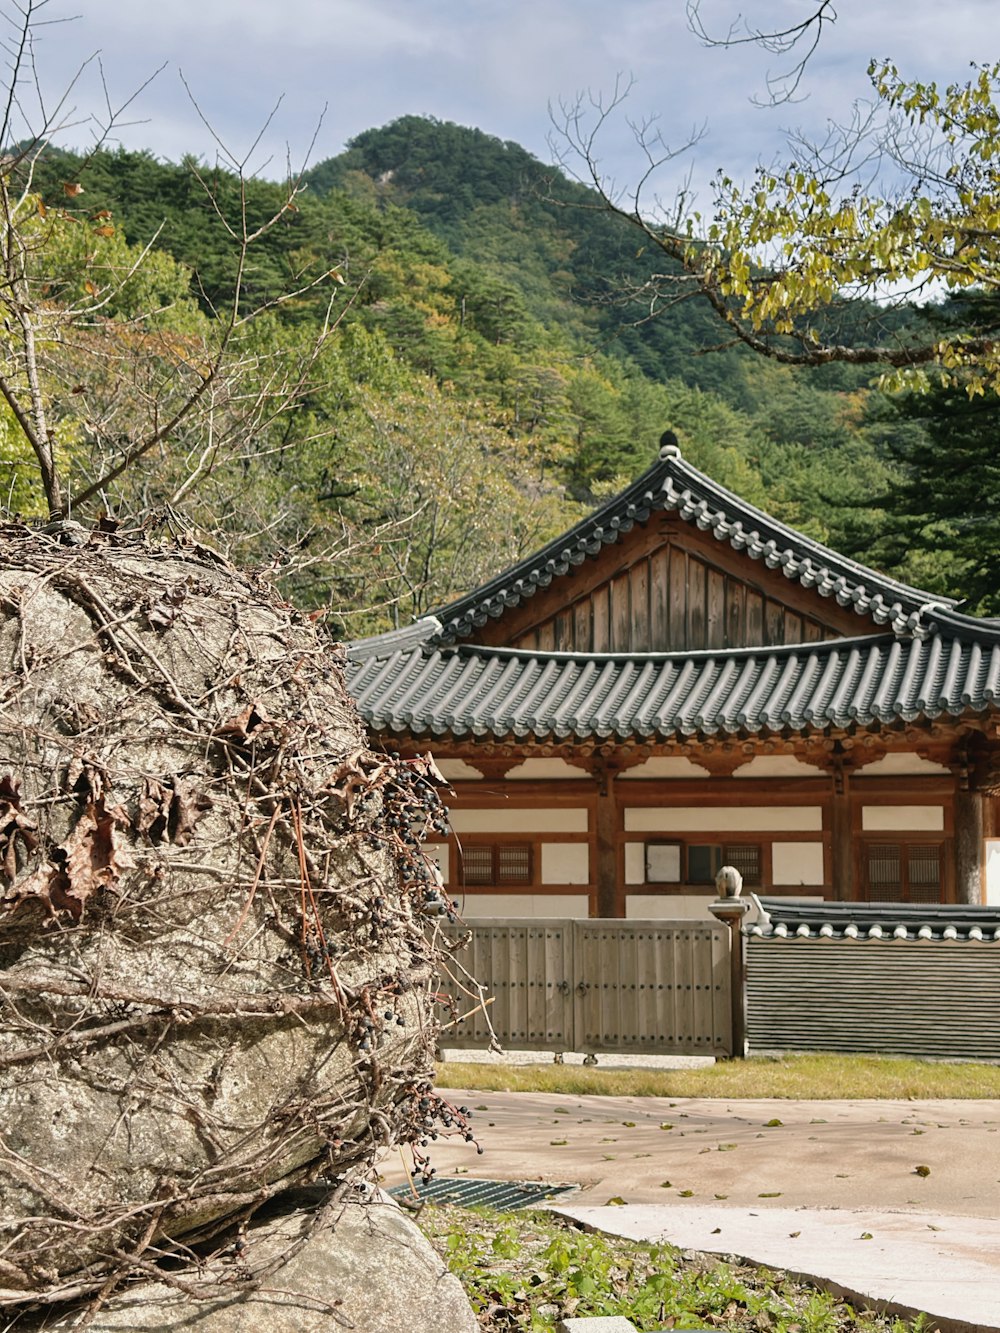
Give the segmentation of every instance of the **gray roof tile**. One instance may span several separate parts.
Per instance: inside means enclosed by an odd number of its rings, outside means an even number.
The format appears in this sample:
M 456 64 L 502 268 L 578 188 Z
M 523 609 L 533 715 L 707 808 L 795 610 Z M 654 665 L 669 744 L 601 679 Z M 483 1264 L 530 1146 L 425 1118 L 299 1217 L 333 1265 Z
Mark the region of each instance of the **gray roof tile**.
M 957 904 L 907 904 L 892 902 L 799 902 L 785 898 L 749 894 L 749 898 L 758 905 L 760 915 L 758 922 L 750 927 L 749 933 L 756 937 L 839 939 L 967 940 L 977 942 L 1000 942 L 1000 907 Z
M 996 707 L 1000 682 L 1000 633 L 986 629 L 978 641 L 953 632 L 903 640 L 887 635 L 782 647 L 660 654 L 609 655 L 544 653 L 469 645 L 438 647 L 431 641 L 399 647 L 386 635 L 379 653 L 373 640 L 348 652 L 348 683 L 365 718 L 377 729 L 423 735 L 518 737 L 565 739 L 661 739 L 699 735 L 746 735 L 882 724 L 982 712 Z

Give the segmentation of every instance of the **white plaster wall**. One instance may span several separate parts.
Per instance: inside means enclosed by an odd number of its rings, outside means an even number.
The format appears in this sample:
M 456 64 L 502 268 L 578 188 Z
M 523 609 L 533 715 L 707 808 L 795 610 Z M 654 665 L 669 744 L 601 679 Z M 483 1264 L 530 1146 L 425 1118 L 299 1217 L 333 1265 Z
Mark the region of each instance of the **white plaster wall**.
M 448 758 L 434 760 L 443 777 L 449 781 L 466 780 L 483 780 L 483 773 L 462 759 Z
M 541 883 L 546 884 L 590 884 L 589 865 L 589 843 L 565 843 L 542 843 L 541 848 Z
M 561 757 L 526 758 L 522 763 L 507 771 L 506 778 L 516 780 L 527 780 L 534 779 L 557 780 L 589 778 L 591 774 L 584 768 L 571 764 Z
M 889 753 L 881 758 L 859 768 L 852 773 L 852 781 L 861 778 L 883 776 L 899 776 L 931 774 L 949 774 L 950 770 L 945 765 L 925 759 L 914 753 Z
M 942 805 L 895 805 L 863 806 L 862 811 L 862 830 L 867 831 L 944 831 L 944 809 Z
M 994 839 L 987 839 L 985 843 L 985 882 L 986 904 L 991 905 L 1000 905 L 1000 840 Z
M 815 886 L 824 884 L 824 867 L 823 844 L 819 842 L 773 842 L 772 847 L 772 883 L 777 886 Z
M 646 869 L 649 882 L 662 884 L 677 883 L 681 882 L 681 848 L 679 844 L 647 844 L 645 849 Z
M 441 874 L 442 881 L 446 886 L 450 881 L 450 847 L 443 843 L 428 843 L 423 846 L 423 850 L 437 866 Z
M 474 894 L 459 899 L 459 908 L 461 916 L 468 919 L 495 917 L 515 919 L 524 918 L 543 918 L 572 919 L 587 918 L 589 914 L 589 901 L 587 895 L 569 894 Z
M 767 830 L 796 831 L 822 831 L 822 806 L 702 807 L 660 807 L 626 808 L 624 812 L 624 827 L 626 832 L 664 832 L 683 833 L 706 832 L 759 832 Z
M 625 881 L 626 885 L 635 884 L 643 884 L 645 880 L 645 843 L 630 842 L 625 844 Z
M 684 920 L 695 919 L 713 921 L 707 905 L 717 899 L 714 893 L 701 894 L 627 894 L 626 899 L 626 917 L 630 919 Z
M 733 773 L 734 778 L 779 778 L 792 777 L 809 778 L 824 777 L 824 771 L 818 766 L 804 762 L 793 755 L 757 755 Z
M 505 807 L 500 809 L 452 809 L 449 818 L 451 828 L 456 832 L 529 834 L 536 833 L 588 832 L 588 811 L 584 808 Z
M 618 780 L 665 778 L 676 779 L 699 778 L 709 778 L 711 775 L 707 769 L 694 763 L 687 756 L 652 756 L 642 763 L 623 771 Z

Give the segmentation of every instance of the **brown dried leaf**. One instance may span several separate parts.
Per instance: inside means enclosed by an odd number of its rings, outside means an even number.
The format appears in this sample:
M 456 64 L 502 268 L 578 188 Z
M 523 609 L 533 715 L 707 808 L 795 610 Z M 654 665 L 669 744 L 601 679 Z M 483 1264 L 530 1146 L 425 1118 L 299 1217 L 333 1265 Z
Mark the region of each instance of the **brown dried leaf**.
M 417 756 L 409 762 L 411 767 L 415 767 L 418 772 L 436 785 L 450 789 L 451 783 L 445 778 L 436 764 L 431 752 Z
M 64 912 L 79 920 L 88 899 L 98 889 L 114 886 L 123 871 L 135 864 L 119 831 L 119 826 L 126 822 L 125 812 L 119 807 L 106 810 L 102 799 L 88 806 L 64 843 L 53 851 L 51 858 L 15 887 L 15 893 L 6 905 L 12 909 L 32 899 L 40 900 L 54 917 Z
M 233 738 L 240 741 L 248 740 L 252 732 L 269 720 L 252 702 L 242 713 L 225 721 L 215 728 L 214 735 L 223 738 Z
M 45 862 L 16 887 L 16 893 L 4 902 L 5 907 L 12 909 L 30 898 L 36 898 L 43 902 L 55 915 L 50 895 L 53 882 L 60 874 L 56 866 L 49 862 Z
M 199 789 L 195 778 L 170 777 L 162 781 L 146 777 L 140 796 L 136 824 L 137 831 L 156 843 L 168 840 L 179 846 L 187 846 L 192 839 L 195 827 L 205 811 L 212 807 L 210 798 Z
M 106 810 L 101 799 L 88 806 L 60 850 L 64 854 L 65 905 L 76 919 L 80 917 L 87 900 L 96 890 L 114 885 L 123 870 L 135 865 L 117 829 L 124 813 L 118 808 Z
M 82 796 L 88 796 L 94 800 L 102 800 L 105 794 L 105 772 L 93 758 L 74 756 L 68 764 L 65 787 L 67 791 L 77 793 Z
M 159 630 L 164 630 L 168 628 L 176 621 L 181 607 L 186 597 L 186 590 L 182 585 L 164 590 L 158 599 L 145 609 L 145 617 L 150 626 Z
M 139 799 L 136 826 L 138 834 L 147 836 L 152 843 L 160 843 L 166 835 L 169 824 L 170 807 L 174 793 L 162 783 L 155 779 L 148 777 L 144 779 Z
M 193 838 L 195 827 L 205 811 L 211 808 L 212 803 L 209 797 L 199 789 L 195 778 L 183 779 L 179 778 L 174 781 L 173 799 L 170 810 L 169 830 L 171 841 L 178 846 L 187 846 Z
M 344 803 L 348 818 L 353 818 L 353 814 L 356 792 L 369 790 L 378 784 L 379 770 L 373 775 L 367 772 L 360 764 L 365 752 L 359 750 L 347 755 L 332 773 L 327 783 L 327 788 L 337 794 Z
M 18 843 L 29 853 L 35 851 L 38 846 L 37 823 L 21 809 L 19 786 L 12 775 L 5 775 L 0 780 L 0 868 L 7 883 L 13 883 L 18 871 L 17 858 Z

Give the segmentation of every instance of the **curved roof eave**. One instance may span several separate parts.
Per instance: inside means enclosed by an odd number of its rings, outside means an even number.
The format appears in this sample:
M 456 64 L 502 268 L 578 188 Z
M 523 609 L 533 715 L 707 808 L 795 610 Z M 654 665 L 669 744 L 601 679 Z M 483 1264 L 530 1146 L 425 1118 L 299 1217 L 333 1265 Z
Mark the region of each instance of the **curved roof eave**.
M 1000 631 L 977 640 L 941 632 L 903 640 L 889 634 L 777 647 L 661 654 L 601 654 L 547 653 L 464 644 L 451 647 L 417 646 L 381 657 L 370 652 L 348 658 L 348 686 L 366 720 L 401 732 L 469 737 L 556 739 L 560 741 L 661 740 L 699 736 L 745 737 L 900 725 L 907 722 L 973 715 L 1000 709 Z

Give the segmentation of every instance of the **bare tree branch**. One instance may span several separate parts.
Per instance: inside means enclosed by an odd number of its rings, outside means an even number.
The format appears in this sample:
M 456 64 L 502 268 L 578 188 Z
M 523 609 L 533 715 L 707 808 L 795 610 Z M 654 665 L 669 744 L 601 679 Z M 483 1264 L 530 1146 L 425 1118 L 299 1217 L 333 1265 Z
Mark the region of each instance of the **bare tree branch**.
M 754 45 L 782 59 L 795 54 L 794 62 L 783 71 L 765 76 L 769 95 L 764 100 L 750 99 L 757 105 L 776 105 L 798 100 L 797 95 L 807 64 L 819 46 L 825 27 L 836 22 L 838 16 L 831 0 L 814 0 L 813 10 L 800 22 L 783 27 L 758 26 L 740 13 L 723 36 L 708 32 L 702 13 L 703 0 L 685 0 L 689 29 L 708 47 L 730 47 Z

